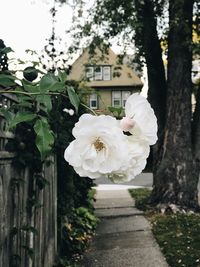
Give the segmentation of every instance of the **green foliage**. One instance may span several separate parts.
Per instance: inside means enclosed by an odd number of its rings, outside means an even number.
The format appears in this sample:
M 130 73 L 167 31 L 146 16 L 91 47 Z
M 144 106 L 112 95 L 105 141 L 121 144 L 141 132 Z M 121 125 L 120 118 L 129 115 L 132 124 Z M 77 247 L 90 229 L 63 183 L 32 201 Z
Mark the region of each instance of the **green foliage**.
M 78 112 L 78 108 L 80 103 L 80 100 L 73 87 L 69 87 L 68 85 L 67 90 L 71 104 L 75 107 L 76 111 L 77 112 Z
M 0 86 L 7 87 L 14 86 L 16 85 L 15 80 L 16 78 L 11 75 L 7 74 L 0 74 Z
M 124 110 L 122 107 L 116 107 L 108 106 L 108 109 L 113 115 L 114 116 L 118 119 L 122 118 Z
M 93 235 L 93 234 L 98 222 L 98 220 L 87 208 L 83 207 L 79 207 L 79 208 L 73 210 L 68 223 L 65 223 L 62 230 L 63 232 L 63 240 L 64 244 L 68 247 L 69 251 L 67 252 L 73 254 L 71 255 L 80 254 L 86 248 Z
M 78 266 L 75 264 L 70 264 L 70 258 L 74 255 L 73 248 L 77 251 L 82 251 L 92 236 L 97 220 L 94 216 L 92 202 L 94 195 L 94 191 L 88 192 L 93 183 L 89 178 L 81 178 L 77 175 L 72 167 L 68 165 L 63 156 L 65 149 L 73 139 L 72 133 L 72 129 L 79 118 L 85 111 L 80 104 L 80 100 L 76 92 L 77 87 L 68 81 L 66 72 L 59 70 L 57 75 L 50 72 L 37 79 L 37 83 L 26 79 L 19 80 L 5 88 L 0 83 L 0 94 L 10 93 L 16 97 L 16 102 L 10 107 L 5 106 L 0 109 L 0 114 L 6 119 L 9 129 L 15 132 L 15 139 L 8 142 L 5 149 L 11 152 L 15 152 L 16 156 L 13 160 L 13 165 L 19 172 L 25 168 L 28 168 L 30 173 L 29 182 L 30 191 L 26 206 L 28 214 L 32 216 L 37 209 L 44 208 L 38 198 L 40 191 L 49 185 L 48 178 L 43 176 L 43 168 L 44 164 L 52 164 L 47 160 L 52 151 L 56 155 L 57 161 L 58 191 L 58 237 L 63 237 L 58 240 L 60 249 L 59 261 L 58 266 Z M 25 224 L 21 229 L 15 229 L 14 235 L 20 231 L 37 234 L 37 229 Z M 65 108 L 76 108 L 76 113 L 73 117 L 62 111 Z M 34 256 L 34 250 L 27 246 L 23 246 L 30 258 Z M 21 180 L 13 178 L 12 182 L 13 188 L 22 184 Z M 70 233 L 64 232 L 67 228 L 62 226 L 72 223 L 74 227 Z M 7 79 L 1 72 L 0 76 L 6 85 Z M 11 81 L 15 81 L 15 76 L 8 72 Z M 17 262 L 17 255 L 13 255 L 13 262 Z M 67 237 L 74 236 L 74 241 L 67 239 Z M 65 239 L 64 233 L 67 235 Z
M 148 202 L 151 194 L 151 190 L 146 188 L 140 188 L 138 189 L 130 189 L 129 191 L 131 195 L 135 200 L 135 206 L 139 209 L 145 211 L 148 209 Z
M 63 82 L 59 81 L 58 77 L 57 77 L 52 73 L 46 73 L 48 74 L 44 75 L 40 81 L 39 86 L 40 84 L 40 91 L 44 93 L 52 91 L 53 92 L 57 91 L 58 92 L 65 92 L 65 84 Z
M 153 233 L 156 239 L 160 246 L 162 251 L 166 258 L 166 259 L 170 266 L 177 267 L 184 266 L 191 267 L 195 267 L 199 266 L 200 260 L 200 238 L 199 234 L 200 228 L 200 214 L 168 214 L 166 215 L 156 214 L 149 217 L 153 227 Z
M 44 160 L 49 154 L 52 148 L 52 146 L 54 143 L 54 136 L 52 130 L 50 130 L 50 127 L 46 119 L 47 118 L 41 117 L 41 119 L 39 119 L 36 121 L 34 126 L 34 130 L 36 134 L 36 145 L 41 155 L 41 159 Z
M 78 113 L 79 106 L 80 104 L 80 100 L 73 87 L 66 85 L 67 76 L 66 73 L 59 71 L 57 76 L 50 72 L 42 76 L 41 80 L 34 83 L 23 79 L 21 82 L 22 86 L 15 84 L 16 77 L 11 74 L 0 73 L 0 85 L 7 88 L 9 86 L 9 93 L 15 95 L 17 103 L 9 108 L 1 108 L 0 113 L 4 116 L 7 121 L 9 129 L 12 129 L 21 123 L 28 123 L 34 130 L 36 135 L 35 140 L 35 144 L 39 152 L 43 161 L 51 152 L 54 144 L 54 139 L 55 135 L 50 125 L 50 113 L 52 109 L 52 102 L 54 97 L 61 96 L 66 99 L 69 99 L 68 103 L 69 107 L 71 104 L 76 109 L 76 113 Z M 8 91 L 0 88 L 0 94 L 8 93 Z M 24 74 L 30 74 L 26 67 Z
M 175 267 L 198 267 L 200 262 L 200 239 L 199 235 L 200 227 L 200 213 L 183 214 L 179 213 L 175 214 L 161 214 L 154 211 L 152 209 L 148 204 L 149 199 L 151 191 L 145 188 L 140 189 L 130 189 L 131 196 L 135 199 L 135 203 L 137 208 L 144 210 L 147 218 L 150 222 L 152 226 L 152 230 L 155 237 L 169 265 Z
M 9 128 L 11 128 L 11 129 L 16 127 L 16 125 L 22 122 L 28 122 L 32 121 L 37 117 L 36 114 L 34 114 L 30 112 L 21 111 L 21 112 L 16 113 L 16 115 L 14 115 L 13 119 L 12 117 L 9 123 Z

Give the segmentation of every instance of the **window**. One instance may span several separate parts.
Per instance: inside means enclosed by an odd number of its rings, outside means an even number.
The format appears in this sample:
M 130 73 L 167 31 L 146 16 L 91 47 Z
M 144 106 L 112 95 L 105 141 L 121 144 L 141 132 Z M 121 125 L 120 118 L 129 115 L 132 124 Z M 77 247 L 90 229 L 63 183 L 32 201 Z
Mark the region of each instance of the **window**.
M 121 107 L 121 91 L 113 91 L 112 94 L 112 106 L 115 107 Z
M 90 80 L 93 80 L 93 75 L 94 77 L 93 71 L 94 73 L 94 68 L 92 66 L 88 66 L 86 69 L 86 78 Z
M 98 65 L 100 66 L 96 65 L 98 66 L 87 66 L 86 69 L 86 78 L 90 80 L 90 81 L 94 80 L 98 81 L 103 80 L 111 80 L 111 66 L 104 66 Z
M 90 95 L 90 108 L 93 109 L 97 109 L 98 104 L 97 99 L 97 94 L 94 93 Z
M 129 96 L 130 96 L 131 92 L 129 91 L 112 91 L 112 106 L 115 107 L 123 107 L 124 109 L 126 101 Z
M 103 80 L 111 80 L 111 70 L 110 66 L 104 66 L 103 69 Z
M 122 91 L 122 107 L 125 108 L 125 104 L 127 99 L 130 95 L 131 94 L 130 91 Z
M 102 80 L 102 76 L 103 78 L 102 73 L 102 66 L 96 66 L 94 69 L 94 79 L 97 80 Z

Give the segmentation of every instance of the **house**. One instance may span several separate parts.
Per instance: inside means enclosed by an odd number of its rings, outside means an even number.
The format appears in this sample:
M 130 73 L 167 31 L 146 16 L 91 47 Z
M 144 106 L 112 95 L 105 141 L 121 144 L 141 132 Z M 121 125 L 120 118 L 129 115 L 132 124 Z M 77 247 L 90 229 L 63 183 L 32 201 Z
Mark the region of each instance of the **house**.
M 83 51 L 82 55 L 72 64 L 71 71 L 68 78 L 71 80 L 79 81 L 83 81 L 86 86 L 93 89 L 87 96 L 86 100 L 87 104 L 91 109 L 95 109 L 97 112 L 106 113 L 109 106 L 116 107 L 120 107 L 124 108 L 126 100 L 130 94 L 141 91 L 143 84 L 139 77 L 135 73 L 131 68 L 124 64 L 118 64 L 118 58 L 116 54 L 109 48 L 104 57 L 98 48 L 96 49 L 94 55 L 91 55 L 88 48 Z

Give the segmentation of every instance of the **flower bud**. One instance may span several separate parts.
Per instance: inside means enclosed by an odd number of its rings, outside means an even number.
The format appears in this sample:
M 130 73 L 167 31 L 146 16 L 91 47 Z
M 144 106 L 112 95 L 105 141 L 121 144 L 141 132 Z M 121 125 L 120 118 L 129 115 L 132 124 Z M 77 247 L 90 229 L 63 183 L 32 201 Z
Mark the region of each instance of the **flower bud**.
M 120 126 L 123 131 L 126 132 L 130 131 L 134 126 L 135 124 L 134 120 L 128 117 L 123 117 L 121 121 L 120 122 Z

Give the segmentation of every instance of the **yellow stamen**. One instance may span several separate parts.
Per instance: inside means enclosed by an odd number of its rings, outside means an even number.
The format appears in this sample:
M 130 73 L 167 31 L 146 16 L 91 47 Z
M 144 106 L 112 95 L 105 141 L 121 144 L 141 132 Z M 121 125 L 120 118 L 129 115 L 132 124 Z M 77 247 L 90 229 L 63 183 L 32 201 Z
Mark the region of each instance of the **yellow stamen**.
M 104 143 L 99 139 L 101 138 L 97 138 L 94 143 L 93 143 L 96 150 L 98 152 L 104 149 L 105 147 Z

